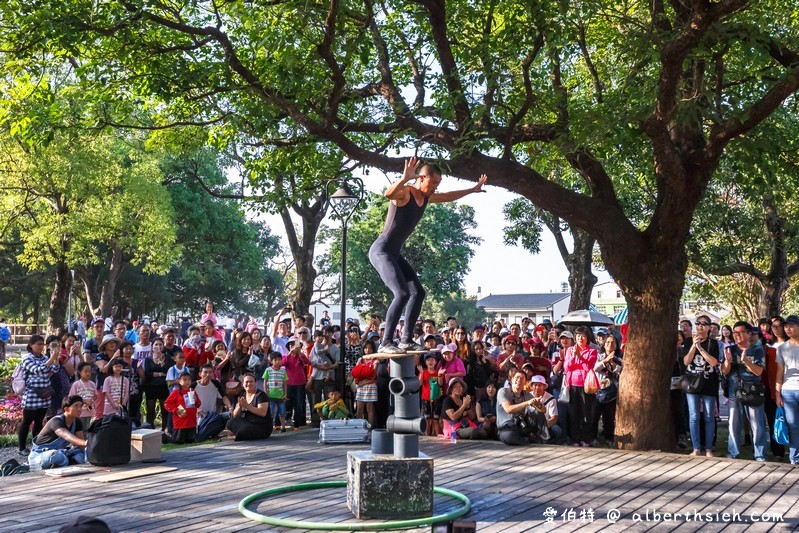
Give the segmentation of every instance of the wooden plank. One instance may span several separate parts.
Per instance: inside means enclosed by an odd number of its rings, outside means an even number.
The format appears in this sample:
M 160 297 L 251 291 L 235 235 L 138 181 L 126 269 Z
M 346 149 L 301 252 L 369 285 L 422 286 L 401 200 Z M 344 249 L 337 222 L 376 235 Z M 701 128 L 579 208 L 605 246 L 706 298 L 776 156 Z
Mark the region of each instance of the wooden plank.
M 712 509 L 715 501 L 724 504 L 741 501 L 753 509 L 793 514 L 799 495 L 799 471 L 786 465 L 746 463 L 711 459 L 691 460 L 677 455 L 537 445 L 511 448 L 497 442 L 460 441 L 454 445 L 441 439 L 421 438 L 421 449 L 436 460 L 436 484 L 464 492 L 475 504 L 469 518 L 478 521 L 478 531 L 524 531 L 553 529 L 553 525 L 544 523 L 542 513 L 550 500 L 574 506 L 596 503 L 595 508 L 620 502 L 626 512 L 655 504 L 667 511 L 669 502 L 697 498 L 703 508 Z M 46 478 L 36 473 L 3 480 L 4 505 L 0 507 L 3 529 L 22 531 L 57 531 L 60 524 L 53 524 L 53 516 L 63 523 L 76 514 L 93 514 L 105 518 L 112 528 L 122 531 L 276 531 L 240 515 L 236 509 L 241 498 L 257 490 L 311 480 L 344 479 L 347 447 L 317 446 L 315 432 L 303 431 L 253 443 L 216 443 L 165 452 L 166 464 L 180 469 L 157 476 L 127 480 L 122 491 L 119 484 L 100 484 L 76 511 L 74 498 L 52 498 L 53 494 L 85 493 L 85 478 Z M 296 518 L 327 519 L 338 522 L 354 520 L 346 508 L 343 490 L 325 497 L 321 492 L 294 495 L 280 502 L 280 512 Z M 621 531 L 670 530 L 662 524 L 633 524 L 628 519 L 611 526 L 596 519 L 592 524 L 574 524 L 567 529 Z M 703 524 L 710 530 L 738 531 L 739 525 Z M 48 514 L 35 512 L 34 501 L 48 501 Z M 796 528 L 795 515 L 792 521 L 777 527 Z M 437 506 L 454 505 L 437 498 Z M 767 526 L 751 524 L 757 530 L 766 530 Z
M 151 467 L 143 468 L 122 472 L 97 476 L 88 479 L 91 481 L 106 483 L 122 481 L 170 472 L 178 470 L 176 467 L 161 466 L 163 467 Z

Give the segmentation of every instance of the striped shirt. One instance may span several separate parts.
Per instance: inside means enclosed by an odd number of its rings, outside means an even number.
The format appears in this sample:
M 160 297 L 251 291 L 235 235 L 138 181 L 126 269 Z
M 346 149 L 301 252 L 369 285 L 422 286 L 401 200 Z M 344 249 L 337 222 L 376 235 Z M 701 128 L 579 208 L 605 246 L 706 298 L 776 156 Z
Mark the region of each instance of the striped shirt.
M 50 376 L 59 369 L 59 365 L 55 364 L 51 365 L 45 365 L 49 358 L 44 355 L 38 356 L 32 353 L 28 353 L 20 363 L 23 368 L 25 376 L 25 390 L 23 395 L 22 404 L 23 409 L 45 409 L 49 407 L 51 403 L 51 399 L 41 399 L 35 390 L 51 386 Z

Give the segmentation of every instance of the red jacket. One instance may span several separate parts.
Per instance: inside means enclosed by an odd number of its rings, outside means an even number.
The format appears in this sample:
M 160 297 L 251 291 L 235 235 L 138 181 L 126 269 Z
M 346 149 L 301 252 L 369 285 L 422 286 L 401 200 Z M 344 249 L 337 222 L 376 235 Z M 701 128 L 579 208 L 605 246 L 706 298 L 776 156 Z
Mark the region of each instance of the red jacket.
M 183 389 L 179 387 L 171 392 L 164 404 L 165 409 L 174 415 L 172 418 L 172 424 L 175 429 L 187 429 L 196 428 L 197 424 L 197 411 L 201 404 L 199 397 L 195 394 L 195 407 L 186 407 L 184 395 L 192 389 Z M 178 416 L 176 412 L 179 406 L 183 406 L 186 410 L 186 415 L 182 417 Z
M 213 353 L 204 349 L 204 345 L 199 351 L 187 343 L 183 347 L 183 351 L 185 358 L 185 365 L 194 368 L 198 368 L 205 364 L 213 361 L 214 357 Z

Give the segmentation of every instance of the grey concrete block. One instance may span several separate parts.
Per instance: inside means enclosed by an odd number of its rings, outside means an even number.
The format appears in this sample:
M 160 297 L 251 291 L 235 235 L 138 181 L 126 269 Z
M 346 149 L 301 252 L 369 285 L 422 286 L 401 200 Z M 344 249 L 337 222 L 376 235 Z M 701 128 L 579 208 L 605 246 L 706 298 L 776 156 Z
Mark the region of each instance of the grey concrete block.
M 349 508 L 358 519 L 394 519 L 428 517 L 433 514 L 433 490 L 434 482 L 433 459 L 423 454 L 416 458 L 405 458 L 399 459 L 384 455 L 375 455 L 368 451 L 348 452 L 348 470 L 347 503 Z

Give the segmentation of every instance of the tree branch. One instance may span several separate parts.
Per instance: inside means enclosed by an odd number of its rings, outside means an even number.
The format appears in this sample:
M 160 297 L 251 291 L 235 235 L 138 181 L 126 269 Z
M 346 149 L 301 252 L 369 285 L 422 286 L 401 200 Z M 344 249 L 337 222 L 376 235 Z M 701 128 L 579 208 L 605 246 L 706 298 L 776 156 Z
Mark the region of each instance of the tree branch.
M 706 149 L 709 155 L 718 157 L 723 149 L 732 139 L 745 133 L 758 125 L 772 114 L 785 100 L 799 89 L 799 67 L 796 67 L 775 84 L 759 99 L 746 110 L 741 113 L 742 119 L 737 117 L 729 119 L 725 124 L 714 127 Z
M 714 268 L 709 270 L 708 273 L 718 276 L 727 276 L 735 274 L 746 274 L 758 280 L 759 282 L 764 283 L 767 281 L 767 277 L 768 276 L 752 265 L 738 262 L 734 262 L 720 267 Z
M 380 92 L 398 117 L 411 117 L 411 112 L 407 104 L 401 95 L 394 82 L 390 64 L 390 59 L 388 49 L 376 21 L 373 0 L 365 0 L 368 18 L 368 26 L 377 54 L 377 67 L 381 77 Z
M 435 47 L 438 53 L 441 68 L 455 112 L 455 121 L 460 131 L 466 130 L 470 125 L 472 118 L 465 91 L 461 82 L 447 32 L 446 17 L 446 0 L 424 0 L 423 5 L 428 9 L 431 30 Z
M 344 68 L 338 64 L 332 52 L 332 47 L 335 37 L 336 18 L 338 14 L 339 4 L 339 0 L 330 0 L 330 7 L 325 22 L 325 32 L 323 40 L 317 47 L 317 51 L 331 70 L 331 75 L 333 82 L 333 87 L 328 98 L 328 107 L 326 121 L 327 126 L 332 125 L 338 113 L 338 106 L 347 82 L 344 77 Z

